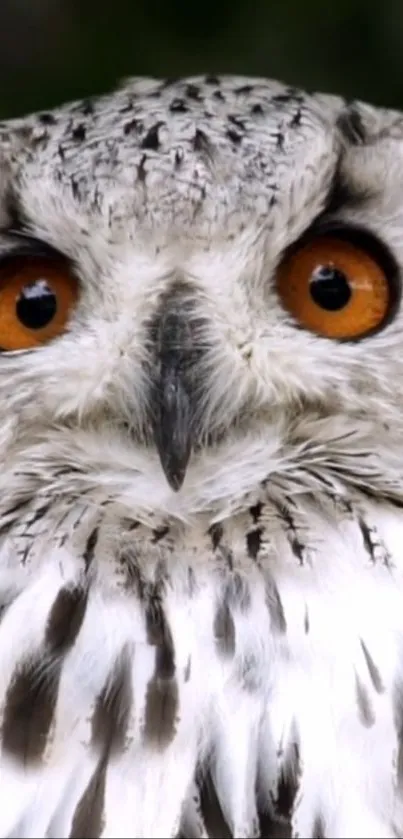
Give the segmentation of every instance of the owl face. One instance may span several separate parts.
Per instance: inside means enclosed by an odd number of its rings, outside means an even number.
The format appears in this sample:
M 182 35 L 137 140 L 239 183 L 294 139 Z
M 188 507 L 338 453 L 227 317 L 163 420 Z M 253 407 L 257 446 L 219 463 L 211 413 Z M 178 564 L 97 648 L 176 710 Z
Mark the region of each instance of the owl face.
M 148 80 L 131 81 L 113 95 L 2 124 L 0 131 L 0 156 L 2 162 L 0 256 L 0 390 L 4 421 L 0 439 L 6 475 L 28 469 L 35 481 L 57 482 L 58 474 L 81 475 L 113 494 L 140 488 L 148 504 L 179 505 L 195 491 L 210 498 L 246 492 L 272 473 L 283 477 L 320 457 L 324 463 L 344 462 L 353 475 L 376 453 L 378 473 L 394 472 L 401 437 L 403 400 L 399 386 L 403 373 L 400 267 L 403 261 L 401 184 L 403 123 L 400 115 L 330 97 L 308 95 L 265 80 L 199 78 L 169 84 Z

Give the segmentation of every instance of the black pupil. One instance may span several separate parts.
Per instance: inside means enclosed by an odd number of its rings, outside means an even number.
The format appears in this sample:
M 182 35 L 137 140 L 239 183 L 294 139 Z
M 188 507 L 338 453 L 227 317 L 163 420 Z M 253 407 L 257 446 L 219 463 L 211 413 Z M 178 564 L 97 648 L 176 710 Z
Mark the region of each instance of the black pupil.
M 345 307 L 349 301 L 352 293 L 347 277 L 343 272 L 331 265 L 321 265 L 316 268 L 312 275 L 310 282 L 310 294 L 315 303 L 322 308 L 328 311 L 336 311 Z
M 35 330 L 43 328 L 49 324 L 55 316 L 57 308 L 57 300 L 54 292 L 45 279 L 39 279 L 24 287 L 16 302 L 16 313 L 19 320 L 26 328 Z

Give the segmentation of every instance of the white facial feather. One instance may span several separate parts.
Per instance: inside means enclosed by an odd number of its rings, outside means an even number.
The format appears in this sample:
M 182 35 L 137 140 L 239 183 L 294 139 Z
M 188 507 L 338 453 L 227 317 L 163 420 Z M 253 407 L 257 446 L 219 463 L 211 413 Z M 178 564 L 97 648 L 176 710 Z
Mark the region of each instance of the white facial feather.
M 357 343 L 332 341 L 300 328 L 285 310 L 276 287 L 276 272 L 286 250 L 318 222 L 356 225 L 379 239 L 400 271 L 403 260 L 403 116 L 332 96 L 306 94 L 263 79 L 206 78 L 179 81 L 131 80 L 111 95 L 0 124 L 0 258 L 16 250 L 24 237 L 34 237 L 70 259 L 80 283 L 79 298 L 66 332 L 37 350 L 0 353 L 0 610 L 0 837 L 240 837 L 394 837 L 403 835 L 403 463 L 403 311 L 400 307 L 385 328 Z M 185 346 L 184 403 L 193 413 L 193 445 L 182 487 L 176 492 L 166 480 L 154 439 L 162 348 L 169 333 L 173 356 Z

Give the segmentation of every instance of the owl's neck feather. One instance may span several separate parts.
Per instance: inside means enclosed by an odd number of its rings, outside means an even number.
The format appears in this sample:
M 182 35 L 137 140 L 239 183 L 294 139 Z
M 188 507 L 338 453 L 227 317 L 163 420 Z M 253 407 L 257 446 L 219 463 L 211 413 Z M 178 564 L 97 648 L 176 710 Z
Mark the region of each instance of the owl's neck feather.
M 392 443 L 386 435 L 378 434 L 378 447 L 374 450 L 375 431 L 369 423 L 361 422 L 353 432 L 350 421 L 314 418 L 289 424 L 262 425 L 258 432 L 233 436 L 215 448 L 208 448 L 193 456 L 182 490 L 177 494 L 168 487 L 155 451 L 127 446 L 127 440 L 106 432 L 96 435 L 86 431 L 72 431 L 55 427 L 41 432 L 20 447 L 21 456 L 16 458 L 15 448 L 9 455 L 13 463 L 13 471 L 7 469 L 8 457 L 4 457 L 4 469 L 0 478 L 0 499 L 6 497 L 8 502 L 0 502 L 0 518 L 15 503 L 51 498 L 53 503 L 67 504 L 86 496 L 94 506 L 118 502 L 128 517 L 134 516 L 145 524 L 167 517 L 189 524 L 200 514 L 207 514 L 212 521 L 223 520 L 242 509 L 264 491 L 268 499 L 280 500 L 286 496 L 323 493 L 348 498 L 358 492 L 403 505 L 403 466 L 400 447 Z

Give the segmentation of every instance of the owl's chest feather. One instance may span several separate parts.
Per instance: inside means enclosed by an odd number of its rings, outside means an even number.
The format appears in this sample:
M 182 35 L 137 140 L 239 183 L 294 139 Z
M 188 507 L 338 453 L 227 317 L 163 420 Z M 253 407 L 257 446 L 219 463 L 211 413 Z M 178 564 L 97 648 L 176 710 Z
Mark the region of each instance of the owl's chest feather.
M 256 502 L 240 514 L 220 522 L 203 515 L 187 526 L 162 519 L 147 527 L 117 507 L 72 506 L 59 517 L 43 506 L 18 515 L 3 544 L 1 583 L 4 605 L 0 634 L 1 774 L 11 793 L 0 817 L 0 836 L 19 828 L 22 835 L 96 836 L 208 836 L 211 808 L 202 789 L 206 772 L 232 836 L 260 836 L 262 818 L 284 818 L 292 836 L 392 836 L 401 818 L 398 791 L 401 669 L 398 652 L 402 641 L 402 564 L 398 548 L 402 535 L 398 512 L 357 499 L 348 504 L 328 497 L 320 503 L 287 500 Z

